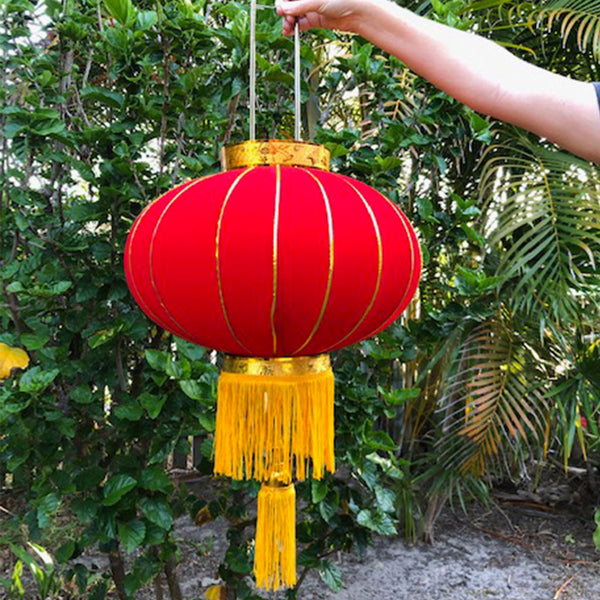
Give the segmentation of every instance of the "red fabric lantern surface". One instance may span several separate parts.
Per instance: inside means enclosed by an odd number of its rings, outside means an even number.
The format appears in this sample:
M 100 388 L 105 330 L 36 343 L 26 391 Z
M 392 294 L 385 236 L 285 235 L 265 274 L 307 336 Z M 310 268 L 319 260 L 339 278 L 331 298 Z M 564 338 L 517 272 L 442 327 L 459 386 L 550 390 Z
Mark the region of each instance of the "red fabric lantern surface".
M 184 339 L 234 355 L 267 357 L 304 356 L 329 352 L 368 338 L 388 326 L 400 315 L 416 291 L 421 270 L 421 258 L 418 242 L 410 223 L 400 209 L 374 189 L 351 178 L 312 168 L 275 165 L 233 170 L 181 184 L 149 205 L 136 220 L 129 236 L 125 252 L 125 267 L 128 284 L 141 308 L 157 324 Z
M 334 442 L 334 378 L 328 353 L 376 334 L 399 316 L 417 290 L 422 260 L 414 231 L 398 207 L 370 187 L 352 179 L 329 172 L 329 154 L 322 146 L 287 140 L 250 141 L 223 149 L 224 173 L 181 184 L 148 206 L 134 223 L 125 248 L 125 267 L 128 285 L 144 312 L 160 326 L 185 339 L 226 353 L 219 378 L 215 436 L 215 474 L 261 481 L 254 553 L 254 572 L 258 586 L 271 591 L 295 585 L 296 577 L 294 480 L 319 479 L 335 469 Z

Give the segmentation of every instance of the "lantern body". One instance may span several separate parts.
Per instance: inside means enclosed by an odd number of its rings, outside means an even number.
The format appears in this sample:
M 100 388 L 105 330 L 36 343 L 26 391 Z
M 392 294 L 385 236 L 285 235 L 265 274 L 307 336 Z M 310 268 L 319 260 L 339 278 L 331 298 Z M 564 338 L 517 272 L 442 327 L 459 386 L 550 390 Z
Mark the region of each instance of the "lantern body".
M 379 333 L 400 315 L 416 291 L 421 269 L 421 257 L 415 233 L 403 213 L 377 191 L 353 179 L 328 172 L 328 152 L 322 146 L 279 140 L 246 142 L 226 148 L 222 159 L 227 172 L 181 184 L 149 205 L 135 221 L 125 247 L 125 270 L 129 287 L 143 311 L 161 327 L 185 339 L 227 353 L 218 385 L 214 473 L 240 479 L 258 479 L 262 484 L 259 492 L 254 572 L 258 585 L 270 591 L 296 584 L 294 479 L 319 478 L 335 470 L 334 441 L 334 377 L 327 353 Z
M 313 355 L 335 350 L 368 338 L 395 321 L 415 293 L 421 269 L 421 257 L 416 236 L 408 220 L 395 205 L 369 186 L 347 177 L 317 169 L 279 165 L 240 168 L 180 185 L 150 204 L 132 225 L 125 252 L 125 267 L 128 285 L 144 312 L 160 326 L 189 341 L 238 356 L 285 357 Z

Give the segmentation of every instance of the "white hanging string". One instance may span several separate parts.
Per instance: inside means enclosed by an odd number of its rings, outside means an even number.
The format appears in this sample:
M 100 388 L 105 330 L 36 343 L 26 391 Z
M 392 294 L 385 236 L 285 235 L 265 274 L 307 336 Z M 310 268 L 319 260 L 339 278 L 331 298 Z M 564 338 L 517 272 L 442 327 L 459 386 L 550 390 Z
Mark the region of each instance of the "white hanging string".
M 268 8 L 273 9 L 273 6 L 262 5 L 257 3 L 256 0 L 251 0 L 250 5 L 250 35 L 249 78 L 250 82 L 249 103 L 250 116 L 249 131 L 249 140 L 256 140 L 256 26 L 257 8 Z M 296 142 L 301 140 L 301 82 L 300 45 L 300 34 L 298 22 L 296 20 L 294 31 L 294 116 L 295 130 L 294 134 Z
M 256 20 L 257 4 L 256 0 L 251 0 L 250 9 L 250 78 L 250 89 L 249 96 L 250 112 L 249 139 L 252 140 L 256 139 Z
M 296 20 L 294 32 L 294 73 L 295 113 L 295 141 L 301 141 L 301 84 L 300 45 L 300 37 L 298 20 Z

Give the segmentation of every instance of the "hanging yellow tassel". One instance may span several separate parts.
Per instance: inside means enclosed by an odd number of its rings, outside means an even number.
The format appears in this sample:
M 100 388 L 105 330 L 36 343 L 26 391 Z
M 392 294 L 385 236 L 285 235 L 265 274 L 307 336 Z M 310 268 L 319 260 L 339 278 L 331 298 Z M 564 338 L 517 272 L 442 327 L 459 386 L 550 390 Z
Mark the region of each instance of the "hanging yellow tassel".
M 282 486 L 263 484 L 258 496 L 258 507 L 255 546 L 254 573 L 257 585 L 265 590 L 276 591 L 282 588 L 293 587 L 296 583 L 295 504 L 295 490 L 293 485 Z
M 215 474 L 224 475 L 237 479 L 256 479 L 267 482 L 276 472 L 281 483 L 290 483 L 295 470 L 296 479 L 305 480 L 310 459 L 312 463 L 314 479 L 322 479 L 325 470 L 334 472 L 334 380 L 328 355 L 313 357 L 263 359 L 227 357 L 219 380 L 215 443 Z
M 320 479 L 326 470 L 334 472 L 334 379 L 328 355 L 266 359 L 226 356 L 219 380 L 215 441 L 215 474 L 224 475 L 240 480 L 253 478 L 264 482 L 259 493 L 255 551 L 254 573 L 258 587 L 272 591 L 296 585 L 295 506 L 295 489 L 290 483 L 294 475 L 299 480 L 305 479 L 311 462 L 313 478 Z

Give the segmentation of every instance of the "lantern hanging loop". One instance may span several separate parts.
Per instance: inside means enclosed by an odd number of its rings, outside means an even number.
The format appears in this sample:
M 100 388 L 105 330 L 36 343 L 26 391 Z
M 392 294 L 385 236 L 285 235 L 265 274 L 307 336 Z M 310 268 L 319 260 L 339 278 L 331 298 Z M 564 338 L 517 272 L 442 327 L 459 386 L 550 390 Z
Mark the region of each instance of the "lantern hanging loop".
M 301 141 L 301 100 L 300 63 L 300 44 L 299 23 L 296 19 L 294 33 L 294 83 L 295 105 L 295 141 Z
M 274 8 L 270 6 L 258 4 L 255 0 L 251 0 L 250 5 L 250 34 L 249 79 L 250 83 L 249 100 L 250 109 L 249 140 L 256 140 L 256 84 L 257 80 L 256 69 L 256 17 L 258 8 Z M 295 129 L 294 136 L 296 141 L 301 141 L 301 89 L 300 40 L 299 24 L 296 19 L 294 34 L 294 117 Z

